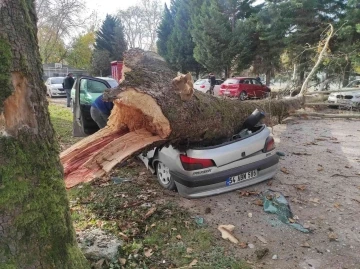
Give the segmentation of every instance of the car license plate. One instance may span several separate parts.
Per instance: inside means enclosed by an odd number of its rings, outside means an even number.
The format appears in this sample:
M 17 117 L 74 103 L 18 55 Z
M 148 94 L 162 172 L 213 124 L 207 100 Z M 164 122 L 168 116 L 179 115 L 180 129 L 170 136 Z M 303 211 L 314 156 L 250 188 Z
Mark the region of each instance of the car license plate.
M 241 182 L 254 178 L 257 176 L 257 170 L 253 170 L 236 176 L 230 177 L 226 180 L 226 186 L 228 186 Z
M 224 93 L 225 95 L 229 95 L 230 93 L 230 91 L 225 91 Z

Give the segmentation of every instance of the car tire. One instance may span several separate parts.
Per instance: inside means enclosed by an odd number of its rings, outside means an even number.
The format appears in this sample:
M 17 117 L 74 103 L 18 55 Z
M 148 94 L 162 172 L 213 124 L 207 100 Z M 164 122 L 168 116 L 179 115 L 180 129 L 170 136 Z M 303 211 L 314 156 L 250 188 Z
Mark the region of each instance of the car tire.
M 157 162 L 156 163 L 156 171 L 157 179 L 160 185 L 164 188 L 170 190 L 175 190 L 176 188 L 175 182 L 171 176 L 169 168 L 161 162 L 159 161 Z
M 242 101 L 246 100 L 247 98 L 247 93 L 244 91 L 242 91 L 239 95 L 239 100 Z

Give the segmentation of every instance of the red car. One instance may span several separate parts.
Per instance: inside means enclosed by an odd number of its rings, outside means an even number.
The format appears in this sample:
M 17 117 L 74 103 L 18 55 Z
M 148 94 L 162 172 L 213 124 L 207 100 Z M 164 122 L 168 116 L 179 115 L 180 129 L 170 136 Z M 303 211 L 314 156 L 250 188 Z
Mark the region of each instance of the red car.
M 233 98 L 237 98 L 243 101 L 248 98 L 264 98 L 268 96 L 271 90 L 265 85 L 264 85 L 258 80 L 254 78 L 242 77 L 235 77 L 227 79 L 223 84 L 222 82 L 219 92 L 219 96 L 229 97 Z

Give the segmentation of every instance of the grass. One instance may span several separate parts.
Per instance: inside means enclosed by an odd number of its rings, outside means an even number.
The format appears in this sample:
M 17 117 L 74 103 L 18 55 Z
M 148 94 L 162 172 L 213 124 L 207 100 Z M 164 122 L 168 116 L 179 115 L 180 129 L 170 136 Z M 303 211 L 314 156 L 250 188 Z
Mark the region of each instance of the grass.
M 189 268 L 189 264 L 197 261 L 193 268 L 215 268 L 246 269 L 250 267 L 242 261 L 235 259 L 232 251 L 219 246 L 211 230 L 205 225 L 198 225 L 192 215 L 177 205 L 176 196 L 167 194 L 157 183 L 155 178 L 143 165 L 140 161 L 129 160 L 126 165 L 119 166 L 112 172 L 111 176 L 105 177 L 88 184 L 83 184 L 68 191 L 71 213 L 74 226 L 76 230 L 82 230 L 94 228 L 99 228 L 115 235 L 125 242 L 119 251 L 118 259 L 104 263 L 101 268 L 146 268 L 150 269 L 173 268 Z M 72 115 L 70 110 L 60 105 L 50 103 L 49 108 L 52 123 L 57 134 L 57 138 L 63 147 L 69 146 L 79 140 L 72 137 Z M 145 255 L 150 248 L 152 254 Z M 92 261 L 94 269 L 96 261 Z
M 71 145 L 81 139 L 78 138 L 74 138 L 72 135 L 72 123 L 73 117 L 72 113 L 69 108 L 67 108 L 62 105 L 56 104 L 52 104 L 50 103 L 48 109 L 49 107 L 50 118 L 56 133 L 57 139 L 62 147 L 66 147 Z

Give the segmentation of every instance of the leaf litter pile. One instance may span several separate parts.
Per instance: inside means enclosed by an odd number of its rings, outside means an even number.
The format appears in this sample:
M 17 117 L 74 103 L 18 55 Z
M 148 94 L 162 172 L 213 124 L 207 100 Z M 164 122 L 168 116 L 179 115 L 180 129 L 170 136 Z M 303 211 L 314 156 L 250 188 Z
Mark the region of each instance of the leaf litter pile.
M 81 231 L 94 228 L 99 228 L 118 237 L 124 244 L 119 248 L 116 260 L 102 262 L 100 266 L 98 261 L 91 260 L 92 268 L 236 268 L 249 268 L 244 262 L 236 260 L 229 250 L 217 246 L 215 237 L 204 224 L 199 225 L 189 213 L 176 205 L 173 193 L 165 191 L 159 187 L 154 177 L 149 172 L 145 172 L 141 162 L 131 160 L 127 166 L 115 170 L 109 179 L 102 178 L 69 190 L 69 196 L 73 221 L 76 230 Z

